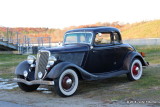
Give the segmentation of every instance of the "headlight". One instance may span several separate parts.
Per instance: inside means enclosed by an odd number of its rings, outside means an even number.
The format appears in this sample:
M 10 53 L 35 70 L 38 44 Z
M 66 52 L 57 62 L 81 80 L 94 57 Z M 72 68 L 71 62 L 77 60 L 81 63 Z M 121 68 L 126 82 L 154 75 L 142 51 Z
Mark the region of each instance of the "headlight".
M 28 72 L 25 70 L 23 73 L 24 77 L 27 77 L 28 76 Z
M 53 65 L 56 60 L 57 62 L 57 60 L 54 56 L 50 56 L 48 60 L 48 65 Z
M 43 73 L 42 72 L 38 72 L 38 77 L 40 80 L 43 76 Z
M 35 56 L 31 55 L 30 54 L 27 58 L 27 62 L 30 64 L 34 64 L 32 63 L 36 60 Z

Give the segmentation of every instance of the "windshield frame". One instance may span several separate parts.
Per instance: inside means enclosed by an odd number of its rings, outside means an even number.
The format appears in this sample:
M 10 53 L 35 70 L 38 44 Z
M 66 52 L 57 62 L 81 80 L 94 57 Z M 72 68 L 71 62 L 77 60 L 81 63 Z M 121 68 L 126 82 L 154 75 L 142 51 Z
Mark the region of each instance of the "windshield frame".
M 64 37 L 62 38 L 64 38 L 63 41 L 63 45 L 78 44 L 86 44 L 91 45 L 93 40 L 93 32 L 68 32 L 70 33 L 65 33 Z M 91 39 L 90 43 L 73 43 L 65 44 L 66 39 L 66 35 L 69 34 L 74 34 L 75 33 L 90 33 L 91 35 Z

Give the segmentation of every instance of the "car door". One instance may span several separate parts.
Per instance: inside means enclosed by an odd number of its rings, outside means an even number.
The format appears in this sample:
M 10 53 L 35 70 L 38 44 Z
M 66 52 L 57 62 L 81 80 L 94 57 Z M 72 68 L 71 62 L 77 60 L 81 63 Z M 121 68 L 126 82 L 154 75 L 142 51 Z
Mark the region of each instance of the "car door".
M 89 53 L 88 57 L 86 61 L 85 68 L 86 70 L 92 73 L 98 73 L 109 72 L 113 70 L 114 70 L 114 48 L 112 34 L 110 33 L 100 33 L 102 34 L 97 34 L 95 38 L 95 42 L 93 47 L 89 52 Z
M 121 38 L 120 34 L 119 34 L 115 32 L 114 31 L 113 36 L 114 42 L 113 40 L 114 44 L 114 48 L 115 58 L 114 66 L 115 70 L 120 70 L 123 66 L 123 62 L 125 58 L 125 57 L 129 50 L 128 47 L 127 47 L 121 42 Z

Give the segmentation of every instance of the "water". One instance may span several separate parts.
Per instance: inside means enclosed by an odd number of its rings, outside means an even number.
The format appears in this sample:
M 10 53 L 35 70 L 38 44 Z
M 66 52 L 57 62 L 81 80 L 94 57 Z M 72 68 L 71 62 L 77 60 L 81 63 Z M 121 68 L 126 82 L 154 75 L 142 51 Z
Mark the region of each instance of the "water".
M 17 83 L 14 83 L 8 79 L 6 79 L 0 78 L 0 89 L 7 90 L 11 90 L 18 87 Z M 39 91 L 45 94 L 50 94 L 53 92 L 51 91 L 46 88 L 38 88 L 37 91 Z
M 4 79 L 0 78 L 0 89 L 6 90 L 10 90 L 18 87 L 17 83 L 12 83 L 8 80 L 10 79 Z
M 51 94 L 53 92 L 51 91 L 46 88 L 39 88 L 36 90 L 40 91 L 45 94 Z

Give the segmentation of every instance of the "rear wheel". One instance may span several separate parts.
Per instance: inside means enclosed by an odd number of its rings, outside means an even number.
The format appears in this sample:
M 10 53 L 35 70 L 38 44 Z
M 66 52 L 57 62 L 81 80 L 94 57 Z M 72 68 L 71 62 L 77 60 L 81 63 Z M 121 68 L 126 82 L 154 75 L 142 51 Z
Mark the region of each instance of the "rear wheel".
M 23 83 L 18 82 L 18 86 L 24 91 L 29 92 L 35 91 L 39 86 L 40 85 L 27 85 Z M 18 75 L 17 78 L 24 79 L 24 76 Z
M 130 71 L 127 75 L 128 79 L 132 81 L 137 80 L 139 80 L 141 78 L 143 69 L 142 66 L 142 64 L 140 60 L 138 59 L 133 59 L 132 63 L 130 65 Z
M 68 69 L 64 70 L 64 71 L 60 76 L 60 77 L 55 80 L 55 87 L 56 91 L 58 94 L 59 95 L 63 97 L 68 97 L 72 95 L 76 92 L 78 85 L 78 77 L 76 73 L 73 69 Z

